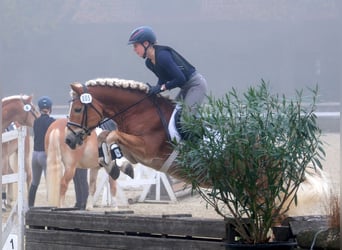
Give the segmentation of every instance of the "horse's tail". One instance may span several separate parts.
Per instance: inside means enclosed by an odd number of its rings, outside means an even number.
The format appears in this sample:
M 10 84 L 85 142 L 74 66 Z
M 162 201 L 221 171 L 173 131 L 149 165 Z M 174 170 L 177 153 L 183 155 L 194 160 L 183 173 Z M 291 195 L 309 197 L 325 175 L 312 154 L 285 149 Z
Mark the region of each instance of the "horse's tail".
M 300 186 L 297 193 L 297 205 L 293 202 L 289 208 L 287 215 L 290 216 L 316 215 L 320 215 L 328 213 L 328 206 L 330 201 L 331 193 L 331 187 L 328 176 L 326 172 L 319 168 L 314 169 L 312 168 L 307 168 L 305 175 L 305 180 Z
M 62 165 L 63 165 L 61 153 L 61 149 L 59 141 L 60 137 L 60 133 L 58 129 L 52 129 L 48 135 L 48 137 L 46 141 L 47 145 L 45 145 L 46 149 L 47 157 L 46 182 L 47 188 L 47 196 L 49 206 L 55 206 L 60 207 L 60 184 L 62 176 L 62 169 L 63 171 Z

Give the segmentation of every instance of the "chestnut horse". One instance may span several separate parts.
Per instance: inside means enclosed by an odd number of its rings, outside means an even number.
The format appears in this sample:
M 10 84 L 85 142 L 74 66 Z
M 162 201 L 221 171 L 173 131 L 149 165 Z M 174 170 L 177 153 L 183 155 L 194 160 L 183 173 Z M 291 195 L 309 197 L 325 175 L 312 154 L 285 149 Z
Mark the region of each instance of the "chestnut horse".
M 173 150 L 172 146 L 168 140 L 168 131 L 167 124 L 175 107 L 175 103 L 169 99 L 159 95 L 147 96 L 149 86 L 143 83 L 131 80 L 113 79 L 102 79 L 87 82 L 86 85 L 75 83 L 71 84 L 73 98 L 69 113 L 68 131 L 66 137 L 66 143 L 73 149 L 84 140 L 91 131 L 98 126 L 105 117 L 113 119 L 117 125 L 117 130 L 111 132 L 108 136 L 106 140 L 108 144 L 115 142 L 119 146 L 127 160 L 133 164 L 138 163 L 148 166 L 156 170 L 162 170 L 176 178 L 182 179 L 173 163 L 165 168 L 161 169 Z M 83 104 L 80 98 L 81 94 L 90 94 L 92 99 L 91 103 Z
M 22 126 L 26 126 L 33 127 L 33 123 L 35 119 L 39 116 L 39 112 L 36 109 L 32 102 L 32 96 L 24 95 L 15 95 L 13 96 L 6 97 L 2 99 L 2 128 L 3 130 L 9 126 L 12 122 L 16 122 Z
M 116 143 L 121 149 L 124 156 L 133 164 L 140 163 L 156 170 L 161 171 L 181 180 L 187 181 L 181 174 L 176 164 L 172 161 L 174 158 L 173 148 L 169 139 L 168 125 L 173 118 L 172 114 L 176 106 L 171 100 L 160 95 L 148 95 L 149 85 L 132 80 L 128 80 L 113 78 L 91 80 L 83 84 L 75 82 L 71 84 L 71 90 L 72 99 L 69 114 L 68 130 L 65 141 L 73 150 L 86 139 L 93 129 L 100 125 L 104 118 L 110 118 L 114 120 L 118 129 L 110 133 L 106 140 L 107 144 Z M 309 176 L 303 184 L 309 187 L 317 187 L 322 192 L 316 195 L 316 201 L 324 198 L 326 194 L 325 181 L 323 175 L 320 171 Z M 310 195 L 311 188 L 304 188 L 299 191 L 304 197 Z M 310 207 L 313 203 L 307 204 L 300 204 L 298 205 Z M 202 183 L 204 187 L 210 187 L 209 183 Z
M 13 122 L 17 125 L 33 127 L 33 123 L 35 119 L 39 116 L 39 112 L 36 109 L 32 102 L 32 96 L 24 95 L 13 95 L 2 99 L 2 133 L 5 132 L 5 129 L 10 126 Z M 2 144 L 2 174 L 10 174 L 16 172 L 18 167 L 17 161 L 18 145 L 18 140 L 12 140 Z M 31 149 L 30 142 L 30 138 L 28 128 L 26 132 L 25 143 L 25 157 L 24 161 L 25 167 L 27 188 L 29 188 L 32 178 L 30 153 Z M 14 198 L 14 194 L 13 185 L 9 183 L 8 188 L 8 202 L 12 202 Z M 10 158 L 14 153 L 16 157 L 13 157 L 13 167 L 10 166 Z
M 52 206 L 64 207 L 66 193 L 68 186 L 74 175 L 77 167 L 90 169 L 88 206 L 87 204 L 88 209 L 92 208 L 95 202 L 93 199 L 96 189 L 96 179 L 98 171 L 100 167 L 99 162 L 98 147 L 105 138 L 109 131 L 104 131 L 99 134 L 99 137 L 97 137 L 95 130 L 85 139 L 82 145 L 75 150 L 71 150 L 64 142 L 67 122 L 67 118 L 61 118 L 53 122 L 48 129 L 45 138 L 45 149 L 47 156 L 47 169 L 46 178 L 48 197 L 48 204 Z M 111 205 L 116 206 L 115 202 L 116 190 L 116 181 L 110 177 L 109 180 L 113 204 Z M 123 171 L 132 166 L 128 162 L 125 166 L 120 168 Z

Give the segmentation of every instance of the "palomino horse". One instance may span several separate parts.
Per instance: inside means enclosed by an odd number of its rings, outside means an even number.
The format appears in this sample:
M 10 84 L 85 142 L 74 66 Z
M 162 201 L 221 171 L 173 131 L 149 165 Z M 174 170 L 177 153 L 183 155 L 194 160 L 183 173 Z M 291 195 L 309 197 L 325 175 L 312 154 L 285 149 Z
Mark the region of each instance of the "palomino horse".
M 13 122 L 17 125 L 32 127 L 35 119 L 39 116 L 39 112 L 35 108 L 32 102 L 32 96 L 24 95 L 14 95 L 2 99 L 2 132 L 5 132 L 5 129 Z M 12 141 L 2 143 L 2 174 L 8 174 L 13 173 L 17 171 L 17 157 L 14 157 L 14 165 L 13 163 L 14 170 L 10 165 L 10 156 L 15 153 L 17 154 L 18 150 L 18 144 L 17 140 L 10 140 Z M 30 149 L 31 151 L 29 131 L 27 130 L 27 135 L 25 138 L 25 163 L 26 179 L 27 187 L 28 189 L 31 182 L 32 176 L 30 164 Z M 13 193 L 12 186 L 11 183 L 8 187 L 8 194 L 9 202 L 13 201 Z
M 83 144 L 75 150 L 71 150 L 64 142 L 67 122 L 67 118 L 61 118 L 53 122 L 48 129 L 45 138 L 45 150 L 47 154 L 47 173 L 46 180 L 47 184 L 48 200 L 49 205 L 53 206 L 62 207 L 64 206 L 66 192 L 69 184 L 75 173 L 76 168 L 89 168 L 90 170 L 89 200 L 87 208 L 92 208 L 94 204 L 93 197 L 96 190 L 96 181 L 97 173 L 100 167 L 99 165 L 98 144 L 103 143 L 98 140 L 95 130 L 85 139 Z M 109 177 L 109 181 L 111 189 L 112 200 L 115 201 L 116 191 L 116 181 Z M 100 136 L 102 134 L 108 134 L 108 131 L 103 131 L 98 137 L 104 140 L 106 136 Z M 119 168 L 123 171 L 132 166 L 125 165 L 125 168 Z
M 118 129 L 110 133 L 106 140 L 108 144 L 114 143 L 118 144 L 121 149 L 124 156 L 133 164 L 138 162 L 154 169 L 167 173 L 176 178 L 186 181 L 177 169 L 177 165 L 172 162 L 173 149 L 169 139 L 167 127 L 172 115 L 175 105 L 172 101 L 160 95 L 148 95 L 149 85 L 131 80 L 126 80 L 114 78 L 112 79 L 98 79 L 89 81 L 84 84 L 78 83 L 71 83 L 71 90 L 72 100 L 69 112 L 68 133 L 67 131 L 66 142 L 70 147 L 74 149 L 86 139 L 93 129 L 100 125 L 104 117 L 113 119 L 116 123 Z M 306 185 L 314 187 L 320 186 L 321 193 L 316 195 L 318 199 L 322 198 L 326 193 L 324 192 L 325 180 L 321 177 L 321 173 L 314 174 L 308 179 Z M 310 193 L 310 188 L 301 191 L 305 197 L 306 192 Z M 204 187 L 209 185 L 207 183 L 203 183 Z M 302 203 L 301 205 L 311 205 Z

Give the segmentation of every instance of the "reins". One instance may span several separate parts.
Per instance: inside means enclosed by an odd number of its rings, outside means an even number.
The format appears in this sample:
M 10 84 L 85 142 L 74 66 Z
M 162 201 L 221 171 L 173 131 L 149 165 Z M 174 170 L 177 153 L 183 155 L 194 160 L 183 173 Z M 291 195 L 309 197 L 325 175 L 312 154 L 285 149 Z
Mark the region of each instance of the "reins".
M 142 102 L 143 101 L 150 96 L 152 95 L 147 95 L 138 101 L 130 105 L 122 110 L 118 112 L 112 116 L 108 118 L 106 118 L 100 122 L 99 122 L 97 126 L 98 126 L 104 123 L 109 120 L 113 119 L 118 116 L 135 106 Z

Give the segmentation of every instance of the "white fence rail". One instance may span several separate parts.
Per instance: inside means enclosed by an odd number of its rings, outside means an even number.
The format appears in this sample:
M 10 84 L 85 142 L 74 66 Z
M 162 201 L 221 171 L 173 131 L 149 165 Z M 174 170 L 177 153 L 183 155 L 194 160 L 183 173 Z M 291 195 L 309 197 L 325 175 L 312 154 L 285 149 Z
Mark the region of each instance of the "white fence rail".
M 1 185 L 18 182 L 18 191 L 17 200 L 10 213 L 5 223 L 6 224 L 2 224 L 1 237 L 1 245 L 2 249 L 3 249 L 11 233 L 15 226 L 17 226 L 16 235 L 17 242 L 17 246 L 13 246 L 13 240 L 11 243 L 12 249 L 24 250 L 24 231 L 25 215 L 24 192 L 24 184 L 26 176 L 24 165 L 25 140 L 26 132 L 26 127 L 21 127 L 16 130 L 11 131 L 2 133 L 2 143 L 7 142 L 13 140 L 18 140 L 18 173 L 6 175 L 2 175 L 2 170 L 1 173 Z M 2 211 L 1 212 L 1 218 L 3 218 Z

